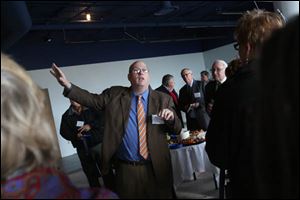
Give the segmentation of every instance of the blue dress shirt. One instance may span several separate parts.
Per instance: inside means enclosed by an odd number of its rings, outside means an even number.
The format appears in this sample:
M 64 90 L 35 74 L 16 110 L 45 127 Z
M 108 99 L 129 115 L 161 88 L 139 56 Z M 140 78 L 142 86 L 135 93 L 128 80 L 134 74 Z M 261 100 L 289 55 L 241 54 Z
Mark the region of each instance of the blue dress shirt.
M 120 146 L 117 153 L 117 157 L 122 160 L 133 161 L 138 161 L 143 160 L 143 158 L 139 153 L 139 137 L 137 121 L 137 108 L 138 96 L 132 92 L 131 97 L 131 103 L 128 122 L 121 145 Z M 145 119 L 147 119 L 148 101 L 149 91 L 148 89 L 143 93 L 142 94 L 142 102 L 144 107 L 145 115 Z

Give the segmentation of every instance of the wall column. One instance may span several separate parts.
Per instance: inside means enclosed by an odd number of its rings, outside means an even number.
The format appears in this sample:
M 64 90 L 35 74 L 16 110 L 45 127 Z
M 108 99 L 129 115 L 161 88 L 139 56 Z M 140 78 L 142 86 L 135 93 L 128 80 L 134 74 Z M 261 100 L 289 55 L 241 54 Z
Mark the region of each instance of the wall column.
M 275 10 L 279 9 L 285 18 L 286 21 L 290 21 L 288 20 L 290 19 L 298 15 L 299 15 L 299 1 L 275 1 L 274 4 L 274 10 L 277 11 Z

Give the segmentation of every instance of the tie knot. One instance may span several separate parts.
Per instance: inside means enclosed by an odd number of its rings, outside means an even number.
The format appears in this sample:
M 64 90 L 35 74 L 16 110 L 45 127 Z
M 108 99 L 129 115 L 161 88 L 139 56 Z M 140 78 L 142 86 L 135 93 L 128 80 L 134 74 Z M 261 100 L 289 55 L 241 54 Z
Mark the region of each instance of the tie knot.
M 138 101 L 141 101 L 142 97 L 142 95 L 138 95 L 137 97 Z

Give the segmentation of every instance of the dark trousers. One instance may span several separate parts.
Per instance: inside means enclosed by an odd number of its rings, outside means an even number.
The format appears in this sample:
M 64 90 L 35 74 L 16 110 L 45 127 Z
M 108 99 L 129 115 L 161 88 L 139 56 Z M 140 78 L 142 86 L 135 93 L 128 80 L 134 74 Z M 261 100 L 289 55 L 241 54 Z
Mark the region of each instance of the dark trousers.
M 99 144 L 91 148 L 89 148 L 88 155 L 84 148 L 80 149 L 78 147 L 77 151 L 84 173 L 85 173 L 89 183 L 90 187 L 101 187 L 101 185 L 99 181 L 99 178 L 101 175 L 105 186 L 106 187 L 113 191 L 115 191 L 115 179 L 112 167 L 108 174 L 101 174 L 100 170 L 101 160 L 100 162 L 101 154 L 101 149 L 102 143 L 99 143 Z
M 90 187 L 101 187 L 101 185 L 98 178 L 101 176 L 99 169 L 100 165 L 100 145 L 97 145 L 93 148 L 95 148 L 95 150 L 87 152 L 84 148 L 77 148 L 77 153 L 79 157 L 81 164 L 83 170 L 88 180 Z M 99 151 L 96 151 L 97 147 L 99 148 Z
M 147 164 L 141 165 L 132 165 L 120 162 L 116 163 L 116 185 L 117 193 L 122 200 L 122 198 L 129 199 L 133 199 L 137 198 L 141 199 L 148 198 L 154 199 L 159 198 L 171 198 L 172 194 L 171 187 L 167 193 L 164 188 L 160 188 L 156 182 L 154 173 L 151 162 Z

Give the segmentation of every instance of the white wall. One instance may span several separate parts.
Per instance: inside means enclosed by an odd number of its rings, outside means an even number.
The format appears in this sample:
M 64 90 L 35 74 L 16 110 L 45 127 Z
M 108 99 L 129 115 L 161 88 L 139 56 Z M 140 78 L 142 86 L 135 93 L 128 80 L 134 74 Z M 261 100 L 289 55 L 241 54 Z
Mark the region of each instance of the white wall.
M 233 44 L 228 44 L 230 45 L 227 45 L 220 47 L 207 51 L 203 52 L 204 62 L 207 70 L 210 70 L 212 65 L 215 60 L 219 59 L 223 60 L 228 63 L 232 60 L 238 57 L 238 51 L 237 51 L 234 49 Z
M 62 67 L 62 70 L 70 81 L 75 84 L 94 93 L 99 93 L 111 86 L 118 85 L 129 86 L 129 82 L 127 79 L 128 69 L 130 64 L 136 60 L 125 60 L 127 61 L 122 61 L 102 63 L 77 66 Z M 194 73 L 195 79 L 199 79 L 201 71 L 205 69 L 203 54 L 201 53 L 188 54 L 142 59 L 147 65 L 150 70 L 151 85 L 153 89 L 161 85 L 161 80 L 163 75 L 168 73 L 173 75 L 175 79 L 176 88 L 177 92 L 184 84 L 183 80 L 181 79 L 180 72 L 183 67 L 189 67 Z M 49 73 L 50 65 L 48 69 L 28 71 L 29 73 L 41 88 L 48 88 L 53 114 L 61 152 L 63 157 L 76 153 L 76 152 L 71 143 L 67 141 L 60 136 L 59 131 L 61 116 L 69 106 L 69 100 L 62 95 L 63 88 L 57 83 L 55 78 Z M 59 62 L 55 64 L 59 66 Z
M 298 15 L 299 15 L 299 1 L 274 1 L 274 8 L 275 10 L 279 9 L 287 21 L 292 18 Z

